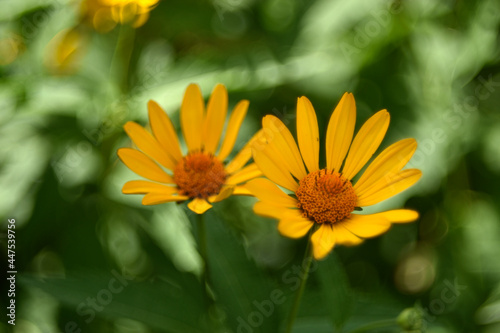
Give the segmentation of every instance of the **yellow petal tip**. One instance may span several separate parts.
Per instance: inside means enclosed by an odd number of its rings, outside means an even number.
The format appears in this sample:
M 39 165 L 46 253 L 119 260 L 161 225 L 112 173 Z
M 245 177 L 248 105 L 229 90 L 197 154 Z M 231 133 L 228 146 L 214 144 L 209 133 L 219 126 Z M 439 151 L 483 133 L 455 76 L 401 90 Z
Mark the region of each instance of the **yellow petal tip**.
M 200 198 L 196 198 L 187 204 L 189 205 L 187 205 L 189 209 L 197 214 L 201 214 L 205 213 L 208 209 L 212 208 L 213 206 L 205 200 Z

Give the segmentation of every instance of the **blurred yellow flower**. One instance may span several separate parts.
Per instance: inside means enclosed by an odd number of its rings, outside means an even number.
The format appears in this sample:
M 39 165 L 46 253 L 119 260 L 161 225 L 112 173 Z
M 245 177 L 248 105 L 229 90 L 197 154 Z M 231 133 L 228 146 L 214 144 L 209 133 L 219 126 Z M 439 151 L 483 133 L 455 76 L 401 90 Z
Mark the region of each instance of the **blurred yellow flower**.
M 258 215 L 279 219 L 278 228 L 282 235 L 293 238 L 305 236 L 314 227 L 311 238 L 314 258 L 320 259 L 326 256 L 336 244 L 351 245 L 360 244 L 364 238 L 376 237 L 388 230 L 392 223 L 401 223 L 412 222 L 418 218 L 418 213 L 412 210 L 400 209 L 367 215 L 352 213 L 362 207 L 373 205 L 395 195 L 416 183 L 421 176 L 421 171 L 416 169 L 402 170 L 415 152 L 418 143 L 413 139 L 404 139 L 388 147 L 374 159 L 354 185 L 352 180 L 375 153 L 384 137 L 389 125 L 390 116 L 386 110 L 379 111 L 366 121 L 353 140 L 356 114 L 355 102 L 352 94 L 346 92 L 330 118 L 326 138 L 326 168 L 319 169 L 319 148 L 320 144 L 316 114 L 310 101 L 305 97 L 299 97 L 297 107 L 297 127 L 298 147 L 291 133 L 279 119 L 270 115 L 263 118 L 263 136 L 254 142 L 252 149 L 255 162 L 269 180 L 261 178 L 250 181 L 244 186 L 260 200 L 253 208 Z M 292 196 L 285 194 L 276 184 L 293 192 Z
M 47 45 L 44 60 L 45 66 L 52 72 L 58 74 L 69 74 L 74 72 L 78 67 L 82 58 L 85 53 L 85 49 L 88 42 L 88 36 L 76 26 L 75 28 L 65 29 L 58 33 Z
M 118 24 L 124 24 L 131 23 L 134 28 L 142 26 L 149 19 L 149 13 L 159 2 L 159 0 L 84 0 L 82 3 L 81 10 L 82 16 L 99 32 L 109 32 Z
M 21 36 L 11 33 L 5 37 L 0 39 L 0 65 L 3 66 L 10 64 L 15 61 L 18 57 L 24 50 L 24 44 Z
M 179 202 L 189 200 L 188 207 L 197 214 L 201 214 L 212 207 L 211 203 L 220 201 L 232 195 L 249 195 L 249 192 L 240 185 L 251 179 L 261 176 L 261 172 L 254 163 L 244 166 L 251 158 L 251 145 L 257 135 L 225 166 L 224 162 L 233 149 L 240 128 L 247 111 L 249 102 L 245 100 L 240 101 L 235 107 L 229 119 L 225 136 L 217 153 L 216 153 L 223 130 L 227 112 L 228 97 L 226 88 L 220 84 L 216 85 L 207 104 L 206 110 L 199 86 L 191 83 L 186 90 L 180 112 L 181 127 L 188 152 L 183 155 L 176 132 L 168 116 L 155 101 L 148 102 L 149 118 L 152 131 L 152 135 L 136 122 L 129 122 L 124 125 L 125 130 L 139 150 L 128 148 L 118 149 L 118 156 L 126 166 L 137 174 L 151 181 L 136 180 L 127 182 L 121 191 L 125 194 L 146 194 L 141 202 L 145 205 L 152 205 L 175 201 Z

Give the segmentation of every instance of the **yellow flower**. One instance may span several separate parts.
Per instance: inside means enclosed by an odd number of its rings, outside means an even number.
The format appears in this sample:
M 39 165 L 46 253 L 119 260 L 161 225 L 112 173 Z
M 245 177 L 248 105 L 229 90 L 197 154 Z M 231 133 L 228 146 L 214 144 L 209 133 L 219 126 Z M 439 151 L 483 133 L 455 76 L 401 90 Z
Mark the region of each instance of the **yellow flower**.
M 25 49 L 25 45 L 24 45 L 22 37 L 18 35 L 13 33 L 9 33 L 9 34 L 0 38 L 0 66 L 4 66 L 8 65 L 12 63 L 17 59 L 20 54 L 22 54 Z
M 366 121 L 353 140 L 356 114 L 354 96 L 346 92 L 331 116 L 328 126 L 326 138 L 326 168 L 319 169 L 319 147 L 320 143 L 316 115 L 312 105 L 306 97 L 299 97 L 297 107 L 297 127 L 298 147 L 291 133 L 279 119 L 269 115 L 263 118 L 263 136 L 253 144 L 253 156 L 255 162 L 269 180 L 261 178 L 250 181 L 244 186 L 260 200 L 253 208 L 258 215 L 279 219 L 278 229 L 282 235 L 293 238 L 305 236 L 314 227 L 311 238 L 314 258 L 320 259 L 326 256 L 336 244 L 355 245 L 362 243 L 363 239 L 377 236 L 388 230 L 392 223 L 401 223 L 412 222 L 418 218 L 418 213 L 412 210 L 398 209 L 375 214 L 365 215 L 353 213 L 363 207 L 373 205 L 401 192 L 416 183 L 421 176 L 421 171 L 416 169 L 402 170 L 415 152 L 418 143 L 413 139 L 405 139 L 392 144 L 376 157 L 353 186 L 352 180 L 374 154 L 383 139 L 388 128 L 390 117 L 386 110 L 379 111 Z M 275 184 L 294 192 L 291 196 L 284 193 Z
M 60 32 L 51 40 L 47 46 L 44 61 L 45 66 L 49 68 L 54 74 L 70 74 L 76 71 L 78 68 L 84 55 L 88 42 L 88 38 L 82 30 L 77 28 L 71 28 L 69 29 L 65 29 Z
M 140 27 L 148 20 L 150 11 L 155 8 L 159 1 L 160 0 L 83 0 L 81 8 L 82 16 L 86 18 L 89 23 L 99 32 L 107 32 L 113 29 L 118 24 L 122 24 L 131 23 L 134 28 Z
M 137 174 L 152 181 L 136 180 L 127 182 L 121 191 L 125 194 L 145 194 L 142 201 L 143 205 L 152 205 L 175 201 L 179 202 L 189 200 L 188 207 L 197 214 L 201 214 L 212 207 L 211 203 L 225 199 L 231 195 L 250 195 L 240 184 L 263 174 L 254 163 L 244 166 L 251 158 L 251 145 L 257 134 L 247 144 L 226 166 L 224 162 L 233 149 L 240 128 L 247 111 L 249 102 L 245 100 L 240 101 L 233 110 L 228 123 L 226 133 L 217 154 L 216 153 L 222 133 L 226 117 L 228 100 L 226 88 L 220 84 L 216 85 L 208 102 L 206 109 L 199 86 L 191 83 L 186 90 L 180 112 L 181 127 L 188 150 L 187 154 L 182 154 L 178 138 L 172 123 L 168 116 L 155 101 L 149 101 L 148 106 L 151 134 L 135 122 L 129 122 L 124 125 L 125 131 L 139 149 L 124 148 L 118 149 L 118 156 L 126 166 Z

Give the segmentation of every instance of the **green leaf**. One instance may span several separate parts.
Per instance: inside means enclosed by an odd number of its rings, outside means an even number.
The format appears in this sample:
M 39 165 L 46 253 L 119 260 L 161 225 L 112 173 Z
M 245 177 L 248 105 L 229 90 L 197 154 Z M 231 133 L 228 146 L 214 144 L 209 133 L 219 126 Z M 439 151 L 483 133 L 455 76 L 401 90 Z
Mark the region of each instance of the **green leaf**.
M 274 289 L 269 281 L 256 266 L 252 259 L 247 256 L 242 245 L 234 235 L 218 219 L 214 218 L 214 214 L 206 214 L 206 222 L 208 242 L 209 271 L 211 284 L 215 293 L 216 303 L 227 313 L 227 321 L 231 329 L 237 332 L 270 332 L 274 333 L 278 331 L 280 306 L 283 294 L 279 289 Z M 274 302 L 279 298 L 280 302 Z M 279 294 L 281 298 L 275 296 Z
M 316 273 L 321 286 L 322 292 L 324 296 L 324 304 L 328 307 L 330 319 L 335 327 L 339 329 L 343 326 L 349 317 L 352 311 L 352 294 L 344 268 L 336 253 L 332 252 L 324 261 L 318 263 L 318 268 Z
M 51 295 L 60 301 L 75 308 L 74 317 L 76 322 L 80 322 L 82 330 L 86 331 L 84 326 L 90 324 L 97 315 L 109 318 L 127 318 L 140 321 L 155 328 L 169 332 L 204 332 L 201 320 L 203 311 L 199 290 L 199 285 L 195 277 L 189 274 L 185 274 L 180 282 L 170 278 L 148 282 L 139 282 L 120 274 L 115 269 L 108 272 L 101 272 L 91 275 L 87 273 L 83 274 L 68 274 L 68 278 L 47 278 L 43 279 L 28 275 L 19 275 L 18 280 L 26 287 L 36 287 Z

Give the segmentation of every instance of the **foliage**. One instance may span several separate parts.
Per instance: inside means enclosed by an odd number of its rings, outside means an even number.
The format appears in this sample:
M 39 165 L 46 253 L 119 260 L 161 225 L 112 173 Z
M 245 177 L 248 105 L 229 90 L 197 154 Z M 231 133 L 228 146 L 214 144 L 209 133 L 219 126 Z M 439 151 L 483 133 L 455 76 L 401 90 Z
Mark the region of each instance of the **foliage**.
M 79 1 L 57 0 L 3 0 L 0 9 L 0 218 L 16 218 L 16 264 L 18 272 L 17 319 L 14 332 L 137 332 L 278 332 L 283 329 L 301 271 L 305 240 L 288 240 L 278 234 L 274 221 L 255 216 L 251 211 L 254 198 L 234 197 L 218 204 L 207 214 L 209 270 L 214 306 L 206 313 L 200 282 L 201 262 L 191 221 L 195 217 L 182 205 L 141 206 L 139 197 L 121 195 L 121 185 L 135 177 L 116 157 L 116 148 L 131 145 L 121 126 L 130 119 L 147 124 L 146 102 L 152 98 L 165 108 L 179 131 L 178 112 L 184 90 L 190 82 L 199 83 L 206 98 L 216 82 L 226 84 L 232 108 L 241 98 L 250 100 L 250 109 L 235 147 L 240 149 L 260 125 L 260 119 L 267 114 L 276 114 L 294 131 L 296 97 L 306 95 L 314 103 L 323 139 L 329 115 L 345 90 L 355 93 L 360 125 L 376 110 L 387 108 L 392 122 L 382 148 L 398 139 L 415 136 L 420 146 L 410 164 L 425 174 L 417 186 L 367 212 L 402 206 L 417 209 L 422 216 L 417 223 L 397 226 L 383 236 L 353 248 L 338 248 L 325 260 L 314 264 L 293 332 L 401 332 L 495 332 L 499 329 L 500 233 L 499 189 L 500 91 L 498 34 L 500 19 L 498 1 L 379 0 L 373 1 L 212 0 L 161 1 L 143 26 L 118 25 L 108 33 L 96 32 L 80 15 Z M 89 297 L 98 301 L 93 317 Z M 1 323 L 0 331 L 10 330 L 10 325 Z M 2 239 L 2 255 L 8 253 Z M 2 297 L 1 306 L 5 308 L 8 300 Z

